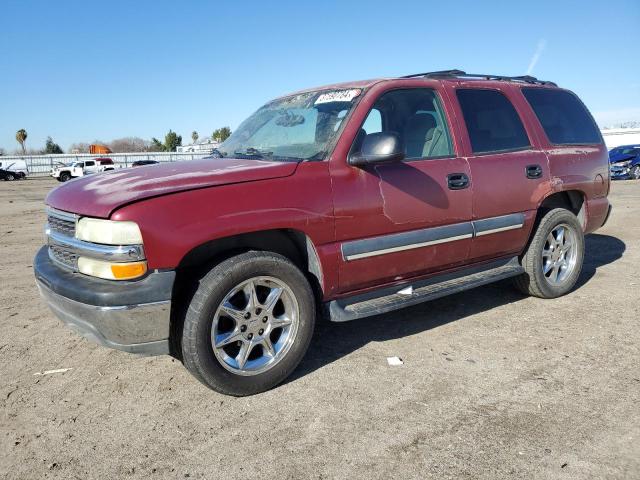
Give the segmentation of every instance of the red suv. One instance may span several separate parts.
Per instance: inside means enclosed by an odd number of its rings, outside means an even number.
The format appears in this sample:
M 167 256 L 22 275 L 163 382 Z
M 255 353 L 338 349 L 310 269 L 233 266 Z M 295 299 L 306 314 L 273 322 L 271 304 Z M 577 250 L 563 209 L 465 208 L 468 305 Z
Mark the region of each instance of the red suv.
M 589 111 L 572 92 L 532 77 L 509 77 L 444 71 L 394 78 L 346 83 L 303 91 L 273 100 L 252 114 L 217 150 L 216 157 L 86 177 L 54 189 L 47 197 L 48 243 L 35 257 L 35 273 L 40 291 L 56 315 L 79 333 L 109 347 L 145 354 L 174 354 L 205 386 L 230 395 L 249 395 L 272 387 L 287 377 L 300 362 L 310 342 L 318 311 L 337 322 L 369 317 L 511 276 L 524 293 L 554 299 L 572 290 L 583 266 L 584 235 L 602 226 L 610 213 L 608 153 Z

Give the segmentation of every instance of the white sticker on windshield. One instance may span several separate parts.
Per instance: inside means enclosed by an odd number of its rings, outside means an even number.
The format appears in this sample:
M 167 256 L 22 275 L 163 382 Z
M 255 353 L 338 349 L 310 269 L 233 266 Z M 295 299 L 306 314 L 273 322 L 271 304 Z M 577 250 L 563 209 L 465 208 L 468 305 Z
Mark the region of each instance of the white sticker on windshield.
M 350 89 L 348 90 L 340 90 L 324 93 L 319 96 L 314 103 L 315 105 L 319 104 L 335 102 L 350 102 L 361 93 L 361 89 Z

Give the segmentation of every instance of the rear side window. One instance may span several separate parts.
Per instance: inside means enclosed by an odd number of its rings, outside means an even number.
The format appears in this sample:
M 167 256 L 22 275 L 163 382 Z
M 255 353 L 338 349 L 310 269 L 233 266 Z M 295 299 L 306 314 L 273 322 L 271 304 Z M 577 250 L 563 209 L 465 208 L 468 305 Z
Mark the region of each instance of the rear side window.
M 487 153 L 523 149 L 531 145 L 521 120 L 512 104 L 503 93 L 495 90 L 471 89 L 458 89 L 457 94 L 471 142 L 473 153 Z
M 523 88 L 522 92 L 538 118 L 550 142 L 554 144 L 600 144 L 602 140 L 599 130 L 586 108 L 575 95 L 567 91 L 542 88 Z

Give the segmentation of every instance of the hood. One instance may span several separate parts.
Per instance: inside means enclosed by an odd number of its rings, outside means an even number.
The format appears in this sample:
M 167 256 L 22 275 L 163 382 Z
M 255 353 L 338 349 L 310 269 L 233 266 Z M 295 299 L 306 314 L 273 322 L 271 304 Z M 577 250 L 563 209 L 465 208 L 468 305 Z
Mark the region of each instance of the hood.
M 293 175 L 298 163 L 226 158 L 218 158 L 166 163 L 125 169 L 81 177 L 64 184 L 51 191 L 46 198 L 46 204 L 57 209 L 82 215 L 104 218 L 108 218 L 114 210 L 123 205 L 144 199 L 188 190 L 283 177 Z

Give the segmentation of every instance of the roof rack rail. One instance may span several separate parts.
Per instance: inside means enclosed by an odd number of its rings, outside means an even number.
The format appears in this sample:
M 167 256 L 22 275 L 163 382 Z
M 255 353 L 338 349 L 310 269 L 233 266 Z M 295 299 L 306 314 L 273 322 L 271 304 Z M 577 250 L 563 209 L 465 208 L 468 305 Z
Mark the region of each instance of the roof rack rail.
M 424 77 L 447 76 L 456 76 L 465 75 L 467 74 L 463 71 L 455 69 L 445 70 L 429 72 L 422 73 L 403 76 L 399 78 L 411 78 Z
M 450 69 L 452 70 L 447 70 L 428 72 L 403 76 L 399 78 L 419 78 L 417 77 L 434 78 L 450 77 L 457 78 L 474 78 L 492 80 L 513 81 L 534 84 L 557 86 L 555 82 L 540 80 L 530 75 L 510 76 L 487 74 L 472 74 L 456 69 Z

